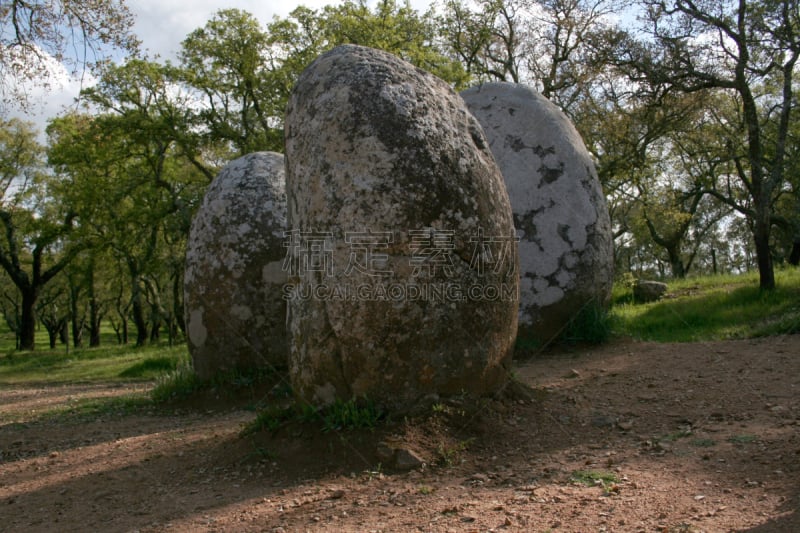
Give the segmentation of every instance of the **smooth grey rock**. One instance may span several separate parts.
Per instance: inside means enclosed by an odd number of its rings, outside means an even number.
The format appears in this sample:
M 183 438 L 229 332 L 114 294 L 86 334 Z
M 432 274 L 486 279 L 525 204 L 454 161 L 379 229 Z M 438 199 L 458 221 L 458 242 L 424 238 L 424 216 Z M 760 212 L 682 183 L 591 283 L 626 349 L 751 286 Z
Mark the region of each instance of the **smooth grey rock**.
M 607 205 L 591 158 L 580 136 L 566 115 L 545 98 L 527 86 L 508 83 L 489 83 L 463 91 L 461 95 L 484 129 L 492 151 L 501 169 L 511 202 L 516 228 L 520 236 L 521 288 L 519 319 L 519 337 L 545 343 L 558 336 L 569 321 L 586 305 L 608 306 L 613 280 L 613 255 L 611 225 Z
M 634 300 L 639 303 L 646 303 L 659 300 L 666 292 L 668 288 L 667 284 L 661 282 L 644 280 L 636 280 L 633 287 Z
M 286 118 L 287 195 L 290 227 L 297 242 L 290 247 L 295 270 L 289 278 L 294 287 L 287 310 L 290 340 L 290 373 L 294 392 L 303 400 L 318 405 L 364 396 L 395 409 L 409 408 L 428 394 L 490 393 L 504 384 L 516 330 L 518 277 L 511 209 L 501 176 L 479 124 L 448 84 L 388 53 L 346 44 L 319 57 L 302 73 L 289 100 Z M 495 243 L 484 239 L 485 253 L 494 247 L 494 255 L 479 254 L 479 235 L 498 237 Z M 492 301 L 490 290 L 504 291 Z
M 189 349 L 197 375 L 204 380 L 225 371 L 288 366 L 285 322 L 286 306 L 282 291 L 287 277 L 282 264 L 286 252 L 283 246 L 286 221 L 285 172 L 283 154 L 260 152 L 239 158 L 225 166 L 207 189 L 203 202 L 194 218 L 188 239 L 184 285 L 184 301 Z

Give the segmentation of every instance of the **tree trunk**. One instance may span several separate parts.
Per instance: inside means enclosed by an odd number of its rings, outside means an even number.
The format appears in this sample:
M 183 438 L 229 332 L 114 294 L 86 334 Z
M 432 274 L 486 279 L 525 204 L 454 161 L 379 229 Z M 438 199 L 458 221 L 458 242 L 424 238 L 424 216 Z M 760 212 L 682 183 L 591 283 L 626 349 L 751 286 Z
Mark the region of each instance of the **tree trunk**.
M 769 244 L 770 230 L 770 225 L 769 221 L 763 221 L 761 216 L 756 220 L 753 234 L 754 238 L 756 257 L 759 273 L 759 285 L 761 290 L 773 290 L 775 287 L 775 281 L 773 263 Z
M 798 239 L 793 242 L 793 245 L 788 261 L 790 265 L 797 266 L 800 264 L 800 239 Z
M 35 306 L 38 296 L 38 290 L 35 288 L 29 288 L 22 291 L 21 314 L 19 332 L 19 350 L 35 350 L 35 329 L 36 325 Z
M 101 342 L 100 337 L 101 315 L 100 306 L 98 303 L 94 284 L 95 276 L 94 258 L 91 258 L 88 266 L 86 279 L 89 304 L 89 347 L 99 347 Z
M 69 337 L 69 333 L 68 322 L 65 318 L 60 324 L 59 329 L 59 334 L 60 340 L 62 344 L 67 345 L 68 350 Z
M 49 340 L 49 346 L 51 350 L 54 350 L 56 347 L 58 335 L 57 327 L 55 329 L 47 327 L 48 336 Z
M 677 279 L 684 279 L 686 275 L 686 271 L 680 254 L 679 247 L 668 246 L 666 249 L 668 254 L 672 276 Z
M 101 322 L 101 318 L 99 306 L 95 297 L 92 295 L 90 302 L 89 331 L 90 335 L 89 346 L 94 347 L 100 346 L 101 342 L 100 332 Z
M 82 347 L 82 338 L 85 321 L 76 319 L 73 315 L 72 322 L 72 327 L 73 345 L 76 349 Z
M 136 347 L 144 346 L 147 342 L 148 337 L 147 326 L 147 322 L 144 315 L 144 307 L 142 304 L 141 292 L 137 285 L 133 287 L 134 294 L 132 298 L 132 316 L 136 330 Z
M 176 273 L 173 280 L 173 310 L 172 315 L 177 328 L 183 333 L 185 333 L 185 325 L 183 304 L 182 293 L 183 277 L 180 273 Z

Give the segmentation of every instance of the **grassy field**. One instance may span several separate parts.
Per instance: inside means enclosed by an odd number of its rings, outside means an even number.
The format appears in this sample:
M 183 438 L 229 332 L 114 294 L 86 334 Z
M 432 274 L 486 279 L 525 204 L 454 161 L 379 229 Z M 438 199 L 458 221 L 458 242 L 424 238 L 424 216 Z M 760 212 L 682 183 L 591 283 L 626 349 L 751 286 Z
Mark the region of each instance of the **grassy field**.
M 660 302 L 634 305 L 630 288 L 620 285 L 614 288 L 613 304 L 609 318 L 613 337 L 631 337 L 635 339 L 662 342 L 684 342 L 744 338 L 800 332 L 800 269 L 789 269 L 776 272 L 778 289 L 768 293 L 759 292 L 757 274 L 701 277 L 669 282 L 668 294 Z M 137 348 L 117 345 L 112 331 L 105 332 L 100 348 L 65 349 L 62 344 L 55 350 L 48 350 L 46 332 L 42 329 L 38 334 L 36 352 L 14 352 L 14 335 L 5 330 L 0 335 L 0 386 L 11 386 L 26 383 L 54 384 L 84 382 L 153 382 L 157 377 L 170 374 L 172 380 L 187 391 L 197 385 L 187 369 L 188 353 L 185 344 L 170 347 L 165 344 Z
M 661 342 L 692 342 L 729 339 L 749 338 L 779 334 L 800 333 L 800 269 L 796 268 L 776 271 L 777 289 L 766 293 L 759 290 L 757 273 L 735 276 L 707 276 L 667 282 L 669 287 L 666 297 L 657 302 L 646 304 L 633 304 L 631 288 L 615 286 L 611 316 L 613 333 L 619 336 L 629 336 L 637 339 Z

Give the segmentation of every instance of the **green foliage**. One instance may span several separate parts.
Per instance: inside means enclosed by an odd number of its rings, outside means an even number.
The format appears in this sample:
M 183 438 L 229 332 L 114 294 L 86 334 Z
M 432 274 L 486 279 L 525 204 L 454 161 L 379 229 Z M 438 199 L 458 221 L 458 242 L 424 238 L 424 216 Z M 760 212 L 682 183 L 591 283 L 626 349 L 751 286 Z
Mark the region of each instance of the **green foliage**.
M 437 45 L 437 30 L 432 12 L 421 15 L 407 3 L 402 3 L 395 0 L 378 0 L 371 11 L 366 0 L 353 1 L 348 0 L 340 5 L 327 5 L 320 14 L 320 26 L 327 48 L 342 44 L 355 44 L 388 51 L 423 69 L 428 71 L 453 84 L 458 89 L 465 88 L 469 77 L 460 62 L 450 58 Z
M 664 342 L 686 342 L 757 337 L 769 335 L 795 333 L 800 332 L 800 269 L 787 269 L 776 273 L 778 287 L 771 291 L 759 290 L 757 274 L 737 276 L 713 276 L 687 279 L 680 282 L 671 282 L 667 298 L 657 302 L 642 305 L 618 304 L 612 308 L 616 333 L 644 340 Z
M 610 472 L 590 470 L 585 471 L 582 470 L 573 472 L 570 478 L 572 482 L 582 484 L 589 487 L 593 486 L 600 485 L 607 491 L 613 484 L 620 482 L 615 474 Z
M 515 342 L 514 352 L 523 356 L 527 356 L 531 354 L 538 353 L 543 348 L 543 344 L 538 339 L 530 338 L 525 338 L 518 336 Z
M 155 403 L 161 403 L 189 397 L 201 387 L 201 382 L 191 366 L 187 363 L 177 366 L 173 371 L 163 375 L 156 380 L 156 385 L 151 392 L 151 397 Z
M 612 332 L 612 316 L 606 308 L 593 301 L 583 306 L 575 317 L 571 319 L 562 335 L 562 339 L 572 343 L 583 342 L 591 344 L 602 344 L 608 340 Z
M 738 445 L 749 444 L 758 441 L 758 437 L 754 435 L 744 434 L 742 435 L 738 435 L 727 438 L 728 442 Z
M 163 373 L 175 370 L 179 362 L 177 358 L 166 356 L 160 356 L 156 357 L 149 357 L 135 364 L 121 372 L 118 376 L 128 378 L 153 378 Z
M 321 417 L 324 431 L 355 429 L 373 429 L 381 419 L 385 417 L 385 412 L 381 408 L 371 401 L 365 398 L 360 399 L 352 399 L 345 401 L 338 399 L 331 405 L 318 410 L 317 414 Z
M 430 486 L 431 485 L 420 485 L 417 489 L 417 493 L 423 495 L 428 495 L 433 494 L 436 490 L 435 488 Z
M 0 358 L 0 383 L 11 384 L 28 382 L 47 383 L 66 383 L 78 381 L 110 381 L 119 380 L 122 376 L 125 380 L 138 379 L 152 379 L 154 371 L 141 375 L 120 376 L 121 374 L 149 359 L 168 361 L 175 365 L 187 359 L 186 346 L 169 347 L 156 345 L 138 349 L 131 346 L 108 345 L 97 348 L 72 349 L 68 354 L 63 350 L 31 352 L 13 352 Z
M 284 423 L 298 418 L 296 409 L 292 406 L 288 406 L 268 405 L 265 409 L 261 410 L 253 421 L 245 425 L 240 434 L 244 436 L 259 432 L 265 430 L 273 432 L 280 428 Z
M 242 432 L 243 435 L 251 434 L 265 429 L 273 432 L 286 423 L 293 422 L 319 424 L 324 432 L 360 429 L 374 429 L 380 421 L 385 418 L 386 412 L 371 401 L 364 398 L 345 401 L 338 399 L 332 404 L 326 407 L 316 408 L 308 404 L 282 405 L 270 405 L 259 412 L 255 420 L 245 426 Z
M 441 466 L 451 467 L 460 463 L 462 455 L 469 447 L 473 439 L 466 439 L 455 443 L 445 442 L 441 442 L 437 445 L 436 458 L 435 463 Z

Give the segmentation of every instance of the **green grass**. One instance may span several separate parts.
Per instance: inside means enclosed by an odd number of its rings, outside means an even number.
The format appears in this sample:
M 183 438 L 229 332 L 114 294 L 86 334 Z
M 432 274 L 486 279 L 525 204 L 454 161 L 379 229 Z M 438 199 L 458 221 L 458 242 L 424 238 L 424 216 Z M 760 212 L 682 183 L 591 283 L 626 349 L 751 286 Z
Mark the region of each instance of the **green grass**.
M 667 296 L 659 302 L 638 305 L 631 303 L 626 286 L 615 286 L 613 298 L 612 321 L 615 334 L 643 340 L 663 342 L 690 342 L 714 340 L 749 338 L 781 334 L 800 333 L 800 270 L 795 268 L 776 271 L 776 290 L 763 292 L 758 289 L 758 277 L 756 273 L 738 276 L 709 276 L 670 281 Z
M 138 348 L 111 344 L 95 348 L 86 348 L 74 350 L 67 354 L 61 350 L 38 350 L 31 352 L 13 352 L 0 357 L 0 385 L 10 385 L 35 382 L 45 384 L 111 381 L 144 381 L 151 380 L 168 367 L 175 368 L 180 362 L 189 360 L 185 344 L 172 347 L 157 345 Z
M 591 302 L 586 305 L 571 319 L 562 335 L 562 340 L 572 343 L 578 343 L 601 344 L 608 340 L 612 332 L 612 319 L 610 313 L 605 309 L 594 302 Z
M 573 472 L 570 478 L 572 482 L 581 484 L 590 487 L 597 485 L 601 485 L 605 489 L 619 481 L 617 477 L 614 473 L 610 472 L 590 470 L 584 471 L 583 470 Z
M 324 432 L 360 429 L 374 429 L 386 415 L 385 411 L 371 401 L 362 398 L 345 401 L 337 400 L 331 405 L 320 408 L 315 408 L 307 404 L 270 405 L 260 411 L 255 420 L 245 426 L 242 431 L 243 436 L 265 430 L 273 432 L 285 424 L 291 422 L 299 422 L 320 424 Z

